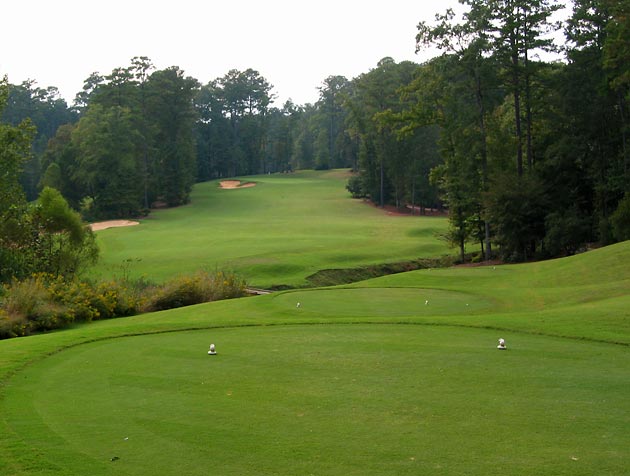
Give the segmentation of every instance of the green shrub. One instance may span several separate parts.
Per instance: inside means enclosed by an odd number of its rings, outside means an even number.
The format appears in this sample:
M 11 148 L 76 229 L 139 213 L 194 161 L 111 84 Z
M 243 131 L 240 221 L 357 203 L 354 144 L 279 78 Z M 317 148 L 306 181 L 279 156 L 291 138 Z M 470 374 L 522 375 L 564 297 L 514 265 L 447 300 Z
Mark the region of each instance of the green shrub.
M 147 312 L 168 309 L 217 300 L 245 296 L 245 283 L 232 273 L 216 271 L 213 273 L 199 272 L 191 276 L 180 277 L 160 286 L 151 285 L 142 280 L 134 282 L 127 279 L 96 283 L 75 280 L 67 281 L 62 277 L 43 274 L 39 274 L 22 281 L 15 281 L 1 288 L 0 295 L 0 339 L 27 335 L 36 332 L 62 328 L 73 322 L 89 322 L 95 320 L 133 315 L 140 311 Z
M 619 241 L 630 240 L 630 193 L 626 193 L 623 199 L 620 201 L 616 210 L 612 215 L 610 219 L 615 239 Z
M 226 273 L 222 271 L 217 271 L 212 274 L 204 271 L 188 276 L 174 278 L 162 286 L 149 291 L 148 295 L 142 309 L 145 313 L 169 309 L 218 300 L 245 296 L 245 282 L 236 277 L 233 273 Z
M 215 274 L 204 273 L 208 278 L 208 282 L 211 293 L 210 294 L 210 299 L 211 301 L 235 298 L 244 296 L 246 293 L 246 285 L 245 281 L 237 277 L 237 275 L 231 272 L 215 271 Z
M 354 175 L 350 177 L 346 185 L 346 189 L 351 193 L 352 198 L 367 198 L 368 196 L 365 185 L 363 175 Z
M 109 281 L 99 283 L 96 289 L 98 295 L 102 297 L 102 302 L 104 306 L 101 310 L 101 318 L 122 317 L 136 314 L 140 306 L 140 300 L 132 283 L 126 282 Z
M 133 290 L 127 287 L 122 283 L 114 281 L 99 283 L 95 285 L 88 282 L 82 282 L 76 281 L 68 282 L 58 279 L 52 283 L 51 288 L 53 299 L 67 307 L 74 320 L 88 322 L 95 320 L 134 315 L 138 308 L 138 301 L 133 295 Z
M 67 282 L 62 279 L 56 279 L 50 283 L 51 298 L 55 302 L 67 306 L 72 319 L 78 321 L 90 322 L 94 319 L 99 317 L 99 312 L 93 305 L 93 294 L 88 283 L 76 281 Z
M 589 241 L 591 226 L 591 221 L 589 217 L 581 216 L 576 208 L 560 212 L 555 212 L 551 213 L 547 216 L 545 221 L 546 233 L 544 240 L 545 251 L 551 256 L 572 255 L 576 253 L 583 245 Z
M 47 331 L 65 327 L 74 320 L 74 317 L 65 306 L 49 301 L 40 303 L 35 314 L 29 317 L 33 330 L 40 331 Z
M 182 277 L 173 279 L 160 288 L 156 288 L 147 298 L 143 311 L 148 312 L 158 311 L 190 305 L 204 302 L 202 291 L 198 280 L 188 277 Z

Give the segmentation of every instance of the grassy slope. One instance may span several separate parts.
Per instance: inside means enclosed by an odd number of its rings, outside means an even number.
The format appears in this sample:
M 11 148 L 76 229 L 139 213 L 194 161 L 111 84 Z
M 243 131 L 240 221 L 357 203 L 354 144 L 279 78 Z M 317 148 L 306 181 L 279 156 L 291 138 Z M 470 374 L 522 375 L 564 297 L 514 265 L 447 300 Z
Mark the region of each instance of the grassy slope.
M 295 286 L 304 285 L 306 277 L 322 269 L 354 267 L 359 265 L 408 260 L 420 257 L 434 257 L 451 253 L 444 243 L 435 239 L 435 233 L 445 230 L 446 218 L 393 217 L 349 197 L 344 187 L 348 172 L 342 171 L 315 172 L 308 171 L 287 175 L 251 176 L 257 187 L 222 191 L 216 181 L 196 185 L 191 204 L 177 209 L 157 211 L 136 227 L 112 229 L 99 232 L 99 243 L 103 252 L 103 260 L 95 272 L 101 275 L 122 274 L 125 260 L 131 260 L 128 268 L 134 276 L 146 276 L 153 280 L 162 280 L 175 275 L 194 271 L 200 268 L 228 267 L 242 275 L 254 286 L 265 287 L 284 284 Z
M 155 467 L 133 457 L 162 459 L 164 474 L 197 474 L 200 461 L 209 456 L 192 441 L 198 432 L 211 441 L 205 421 L 228 416 L 236 421 L 216 421 L 227 452 L 237 447 L 239 454 L 212 457 L 231 474 L 255 474 L 285 468 L 277 474 L 302 474 L 315 467 L 320 474 L 503 474 L 506 464 L 512 474 L 623 474 L 630 463 L 629 405 L 630 301 L 630 241 L 571 258 L 523 265 L 422 270 L 329 289 L 297 290 L 91 324 L 66 331 L 0 342 L 0 463 L 0 474 L 31 475 L 60 474 L 78 467 L 77 474 L 154 474 Z M 201 424 L 184 420 L 189 408 L 206 398 L 197 388 L 175 393 L 179 371 L 190 372 L 189 379 L 210 378 L 197 363 L 200 348 L 216 337 L 235 354 L 215 378 L 218 386 L 240 394 L 236 408 L 229 398 L 212 401 L 217 414 L 200 414 Z M 133 430 L 147 441 L 162 441 L 164 448 L 133 447 L 142 453 L 120 453 L 126 463 L 115 468 L 102 462 L 107 442 L 87 439 L 93 432 L 96 424 L 104 437 L 121 440 L 123 431 Z M 137 407 L 142 392 L 157 392 L 159 402 L 174 410 L 173 418 L 151 420 L 162 406 Z M 172 450 L 190 454 L 190 468 L 169 468 Z M 499 334 L 506 338 L 513 352 L 490 352 Z M 97 376 L 95 381 L 72 377 L 88 361 L 102 360 L 102 364 L 87 365 L 82 371 Z M 111 338 L 186 329 L 197 331 L 118 339 Z M 81 414 L 81 399 L 95 402 L 95 413 Z M 323 395 L 330 407 L 322 409 L 307 395 Z M 112 398 L 109 407 L 95 395 L 88 393 L 100 389 Z M 69 432 L 66 418 L 84 422 L 80 430 Z M 330 392 L 336 375 L 344 381 L 338 392 Z M 352 416 L 357 407 L 346 406 L 349 397 L 365 410 Z M 266 394 L 260 391 L 270 379 L 278 384 Z M 116 408 L 125 408 L 122 422 L 112 416 Z M 241 373 L 245 377 L 238 385 L 229 378 Z M 76 391 L 76 406 L 64 401 Z M 383 443 L 376 445 L 373 435 L 382 433 Z M 384 325 L 397 323 L 423 325 L 419 327 Z M 312 413 L 294 407 L 302 401 Z M 261 439 L 274 438 L 271 445 L 260 445 Z M 507 356 L 500 368 L 496 354 Z M 251 429 L 252 438 L 242 434 L 241 428 Z M 125 414 L 137 416 L 129 426 Z M 171 432 L 179 438 L 159 440 Z M 305 427 L 315 432 L 304 440 Z M 382 414 L 391 425 L 383 428 Z M 145 359 L 147 367 L 133 368 Z M 345 443 L 331 446 L 331 438 Z M 268 352 L 274 345 L 281 355 Z M 295 379 L 313 373 L 313 379 Z
M 488 267 L 439 269 L 419 271 L 399 276 L 384 277 L 362 284 L 370 287 L 405 286 L 461 291 L 491 303 L 490 307 L 477 312 L 468 308 L 460 317 L 450 317 L 449 322 L 468 325 L 515 329 L 524 332 L 566 336 L 630 344 L 630 271 L 627 265 L 630 261 L 630 241 L 573 257 L 529 264 Z

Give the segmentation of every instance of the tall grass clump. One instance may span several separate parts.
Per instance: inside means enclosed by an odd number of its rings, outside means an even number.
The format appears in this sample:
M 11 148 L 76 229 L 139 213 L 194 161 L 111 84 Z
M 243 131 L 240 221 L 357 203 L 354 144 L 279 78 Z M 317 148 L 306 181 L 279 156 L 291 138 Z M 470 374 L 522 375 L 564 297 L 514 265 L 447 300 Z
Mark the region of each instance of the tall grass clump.
M 0 338 L 16 337 L 28 335 L 34 331 L 50 330 L 67 325 L 71 318 L 65 307 L 51 299 L 50 293 L 44 276 L 38 275 L 23 281 L 15 281 L 9 286 L 4 286 L 2 302 L 0 306 Z
M 3 297 L 0 303 L 0 338 L 6 338 L 23 336 L 38 332 L 62 328 L 74 322 L 89 322 L 93 320 L 132 315 L 137 313 L 139 301 L 122 283 L 112 282 L 93 283 L 75 280 L 66 281 L 62 277 L 43 274 L 38 274 L 22 281 L 15 281 L 3 287 Z
M 153 312 L 207 302 L 246 296 L 246 282 L 238 277 L 234 273 L 221 271 L 210 272 L 206 271 L 199 271 L 191 275 L 182 276 L 172 279 L 164 284 L 149 291 L 142 307 L 142 312 Z
M 0 294 L 0 339 L 24 336 L 39 332 L 62 328 L 76 322 L 86 322 L 134 315 L 139 313 L 170 309 L 199 303 L 239 297 L 246 295 L 246 283 L 234 274 L 216 270 L 214 273 L 202 272 L 174 279 L 162 285 L 152 285 L 142 280 L 135 281 L 124 279 L 95 282 L 75 280 L 66 281 L 62 278 L 43 274 L 35 275 L 23 281 L 16 281 L 2 287 Z

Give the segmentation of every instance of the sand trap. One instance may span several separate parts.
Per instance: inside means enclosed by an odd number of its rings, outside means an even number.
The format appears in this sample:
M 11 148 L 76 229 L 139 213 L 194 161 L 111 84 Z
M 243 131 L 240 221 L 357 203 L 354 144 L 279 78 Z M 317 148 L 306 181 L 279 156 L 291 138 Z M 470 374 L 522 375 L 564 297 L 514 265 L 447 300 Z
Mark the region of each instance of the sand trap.
M 224 189 L 225 189 L 248 188 L 256 185 L 256 183 L 252 182 L 248 182 L 242 183 L 241 181 L 235 180 L 226 180 L 220 182 L 220 187 Z
M 139 222 L 135 221 L 125 220 L 112 220 L 108 221 L 93 223 L 89 225 L 92 230 L 95 231 L 103 230 L 108 228 L 119 227 L 132 226 L 139 225 Z

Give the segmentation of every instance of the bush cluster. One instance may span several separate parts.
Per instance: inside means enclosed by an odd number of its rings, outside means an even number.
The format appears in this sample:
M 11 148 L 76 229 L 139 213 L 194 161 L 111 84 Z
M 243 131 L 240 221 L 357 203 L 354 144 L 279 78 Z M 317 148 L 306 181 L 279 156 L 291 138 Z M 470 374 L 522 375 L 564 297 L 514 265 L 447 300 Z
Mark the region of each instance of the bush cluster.
M 0 339 L 30 335 L 34 333 L 63 328 L 75 322 L 82 322 L 134 315 L 139 313 L 170 309 L 205 302 L 244 296 L 246 292 L 246 283 L 233 274 L 220 271 L 213 272 L 198 272 L 191 276 L 181 276 L 161 285 L 152 285 L 141 280 L 133 281 L 127 279 L 97 282 L 75 280 L 67 281 L 62 278 L 43 274 L 35 275 L 22 281 L 15 281 L 0 288 Z
M 49 330 L 65 326 L 72 320 L 67 308 L 51 298 L 49 290 L 49 281 L 46 275 L 41 274 L 20 282 L 15 282 L 6 289 L 2 307 L 7 316 L 8 324 L 0 319 L 0 336 L 5 337 L 6 332 L 8 337 L 26 335 L 35 330 Z
M 148 290 L 146 297 L 142 304 L 142 312 L 152 312 L 186 306 L 201 303 L 244 296 L 246 292 L 246 283 L 234 274 L 221 271 L 212 272 L 200 271 L 190 276 L 184 276 L 175 278 L 161 286 Z

